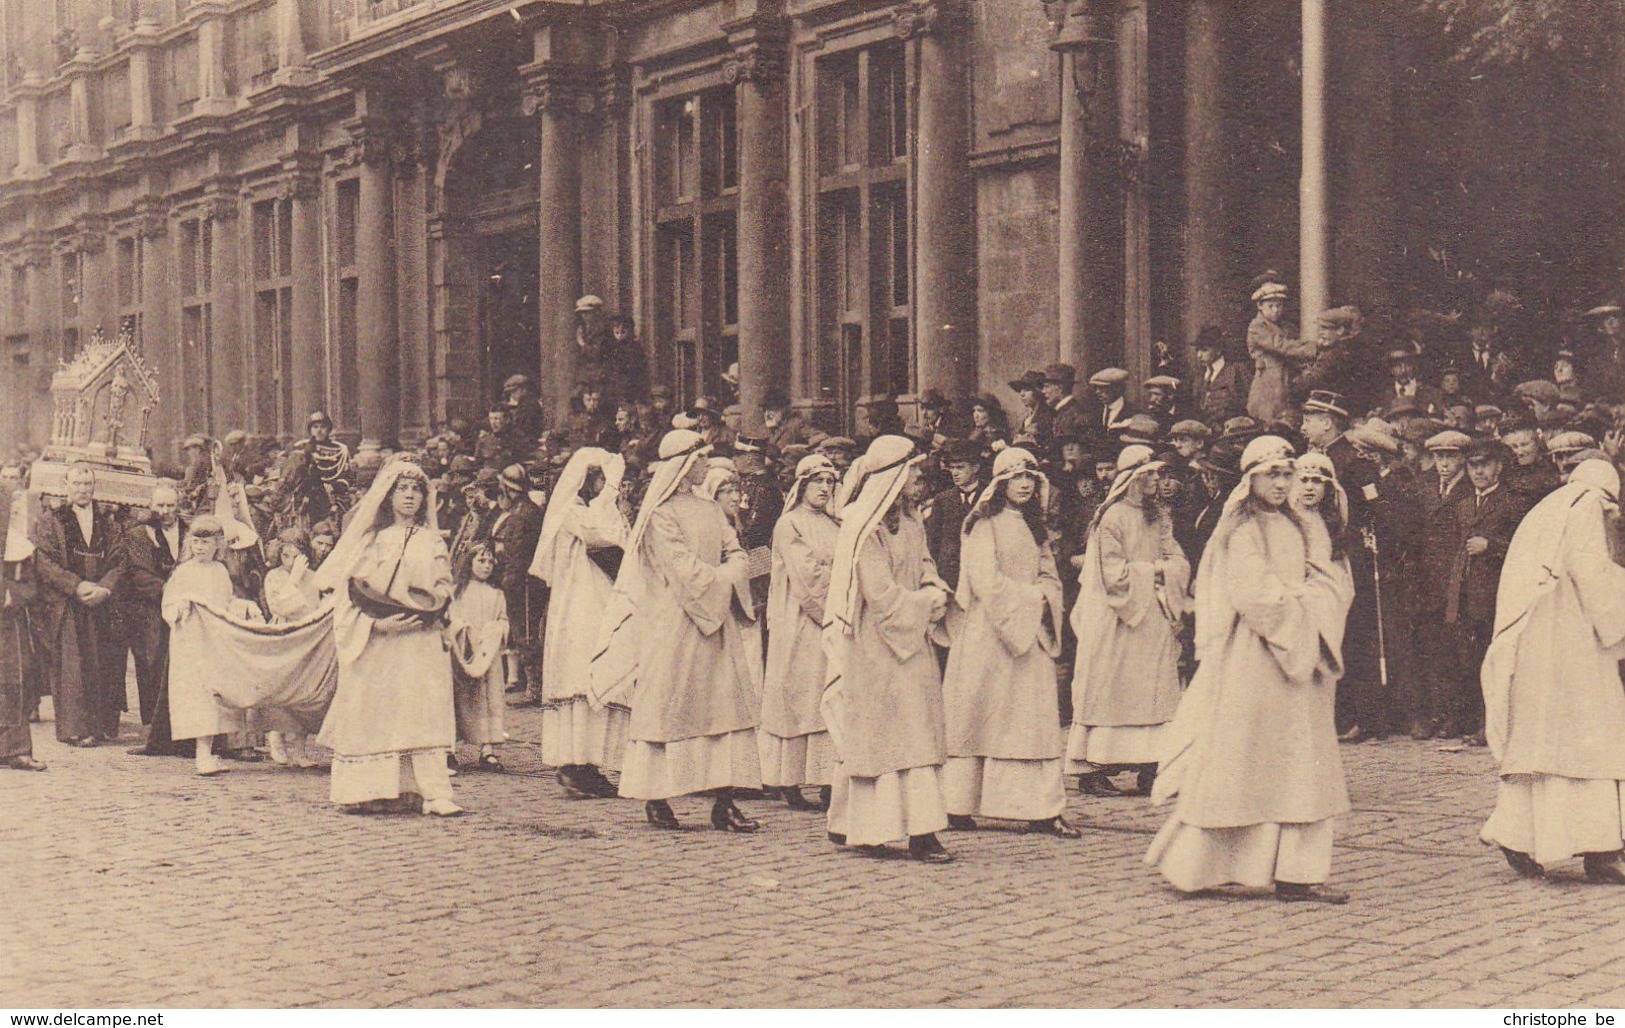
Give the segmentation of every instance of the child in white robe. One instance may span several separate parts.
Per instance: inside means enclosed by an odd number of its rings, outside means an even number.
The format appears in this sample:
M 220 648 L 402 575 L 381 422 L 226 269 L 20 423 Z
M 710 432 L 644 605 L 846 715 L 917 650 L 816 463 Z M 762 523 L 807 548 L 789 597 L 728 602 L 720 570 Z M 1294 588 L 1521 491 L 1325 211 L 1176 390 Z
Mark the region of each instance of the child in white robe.
M 454 668 L 457 735 L 459 741 L 479 747 L 479 767 L 499 772 L 503 767 L 494 749 L 508 738 L 504 728 L 505 678 L 499 657 L 508 640 L 509 623 L 505 594 L 489 582 L 497 568 L 494 551 L 487 542 L 471 546 L 459 559 L 456 577 L 456 591 L 447 613 Z
M 224 613 L 247 613 L 238 608 L 252 605 L 235 599 L 229 572 L 220 558 L 225 542 L 222 523 L 211 515 L 194 519 L 182 549 L 184 557 L 164 586 L 160 612 L 170 627 L 170 651 L 168 689 L 172 736 L 175 740 L 196 739 L 196 772 L 203 776 L 215 776 L 229 770 L 212 750 L 217 736 L 245 730 L 243 712 L 224 706 L 209 689 L 210 678 L 225 669 L 218 668 L 198 627 L 196 607 L 200 606 Z
M 314 572 L 311 568 L 306 534 L 299 528 L 291 528 L 283 531 L 273 543 L 268 557 L 276 565 L 267 572 L 264 581 L 265 600 L 273 623 L 292 623 L 313 614 L 320 601 L 320 594 L 314 583 Z M 307 768 L 315 763 L 306 750 L 307 734 L 301 730 L 267 730 L 267 743 L 272 761 L 280 765 Z

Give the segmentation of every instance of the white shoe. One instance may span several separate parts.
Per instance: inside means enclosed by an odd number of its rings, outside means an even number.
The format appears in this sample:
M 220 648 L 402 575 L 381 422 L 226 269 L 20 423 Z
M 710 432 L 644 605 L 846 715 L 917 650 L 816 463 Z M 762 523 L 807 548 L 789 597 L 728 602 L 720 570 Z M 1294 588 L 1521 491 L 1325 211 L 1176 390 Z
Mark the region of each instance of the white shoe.
M 198 740 L 199 752 L 196 758 L 196 773 L 201 776 L 213 776 L 225 773 L 230 770 L 220 758 L 207 749 L 207 740 Z
M 289 755 L 284 742 L 283 733 L 274 731 L 267 734 L 269 758 L 275 763 L 282 766 L 288 766 L 290 762 Z
M 424 800 L 422 811 L 424 814 L 445 817 L 457 816 L 464 812 L 464 808 L 447 799 Z

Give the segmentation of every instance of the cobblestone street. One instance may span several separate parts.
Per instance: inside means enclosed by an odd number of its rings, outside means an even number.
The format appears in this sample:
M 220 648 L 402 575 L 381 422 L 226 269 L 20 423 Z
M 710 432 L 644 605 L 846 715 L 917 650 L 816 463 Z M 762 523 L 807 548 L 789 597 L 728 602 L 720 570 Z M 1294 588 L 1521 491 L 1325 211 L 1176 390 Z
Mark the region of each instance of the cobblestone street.
M 1408 740 L 1344 748 L 1357 813 L 1340 827 L 1333 882 L 1354 894 L 1342 909 L 1235 897 L 1180 899 L 1140 859 L 1162 815 L 1141 798 L 1072 799 L 1070 815 L 1085 831 L 1076 843 L 995 830 L 945 836 L 958 861 L 936 868 L 838 851 L 825 841 L 823 819 L 762 801 L 744 804 L 764 825 L 755 838 L 709 831 L 702 799 L 673 804 L 690 830 L 670 834 L 650 829 L 633 801 L 567 801 L 535 759 L 540 718 L 526 711 L 510 718 L 509 774 L 464 772 L 455 781 L 465 818 L 349 817 L 328 804 L 326 771 L 239 763 L 222 779 L 195 778 L 190 761 L 126 756 L 138 733 L 128 714 L 119 745 L 79 751 L 55 743 L 50 723 L 35 726 L 36 753 L 52 766 L 47 774 L 0 773 L 0 916 L 11 930 L 0 968 L 0 1005 L 33 1007 L 330 1006 L 1224 1005 L 1625 1006 L 1625 893 L 1582 884 L 1577 863 L 1546 884 L 1521 881 L 1475 837 L 1495 790 L 1487 751 L 1450 752 Z

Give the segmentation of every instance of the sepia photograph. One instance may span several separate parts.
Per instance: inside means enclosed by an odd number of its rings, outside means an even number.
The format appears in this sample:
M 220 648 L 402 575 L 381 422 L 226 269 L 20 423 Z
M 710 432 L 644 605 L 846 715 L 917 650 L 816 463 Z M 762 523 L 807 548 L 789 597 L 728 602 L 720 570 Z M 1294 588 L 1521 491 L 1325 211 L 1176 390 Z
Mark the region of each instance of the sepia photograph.
M 1625 0 L 0 0 L 0 925 L 0 1005 L 14 1025 L 144 1025 L 265 1012 L 513 1010 L 1111 1009 L 1115 1018 L 1219 1018 L 1249 1010 L 1423 1010 L 1450 1023 L 1614 1024 L 1625 976 Z

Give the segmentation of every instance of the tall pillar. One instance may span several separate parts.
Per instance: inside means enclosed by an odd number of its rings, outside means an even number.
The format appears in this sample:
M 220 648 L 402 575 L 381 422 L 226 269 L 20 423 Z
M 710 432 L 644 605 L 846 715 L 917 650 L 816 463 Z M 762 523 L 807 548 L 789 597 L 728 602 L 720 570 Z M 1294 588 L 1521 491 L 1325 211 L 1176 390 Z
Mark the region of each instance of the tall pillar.
M 790 267 L 788 205 L 788 164 L 782 23 L 758 19 L 727 27 L 737 55 L 724 67 L 724 79 L 737 83 L 739 198 L 737 244 L 738 278 L 740 282 L 738 325 L 740 378 L 739 389 L 746 434 L 759 437 L 767 432 L 762 412 L 769 389 L 789 390 L 788 344 L 790 337 Z
M 248 426 L 250 413 L 248 403 L 251 393 L 248 370 L 249 336 L 244 315 L 242 265 L 239 230 L 241 226 L 239 183 L 223 173 L 207 187 L 202 214 L 211 224 L 213 270 L 212 275 L 211 351 L 208 355 L 210 406 L 207 413 L 212 430 L 219 433 Z
M 294 425 L 302 425 L 304 416 L 325 406 L 326 387 L 322 289 L 324 271 L 321 246 L 321 184 L 316 168 L 303 168 L 295 157 L 290 168 L 286 163 L 282 191 L 291 204 L 291 247 L 293 288 L 292 299 L 292 397 Z
M 304 85 L 314 81 L 316 77 L 307 60 L 308 56 L 300 10 L 302 0 L 278 0 L 275 12 L 278 55 L 278 67 L 273 76 L 273 83 L 279 85 Z
M 14 93 L 16 112 L 17 146 L 18 161 L 12 173 L 18 178 L 37 178 L 47 173 L 39 158 L 38 116 L 39 104 L 39 91 L 44 84 L 31 70 L 25 77 L 23 85 Z
M 1059 360 L 1086 371 L 1106 365 L 1116 325 L 1118 207 L 1117 180 L 1111 169 L 1102 162 L 1100 148 L 1091 144 L 1107 132 L 1115 133 L 1115 111 L 1111 99 L 1112 65 L 1103 47 L 1115 44 L 1105 16 L 1092 10 L 1088 0 L 1072 0 L 1058 28 L 1062 31 L 1053 48 L 1060 53 L 1061 94 L 1058 270 Z
M 196 6 L 204 8 L 204 15 L 198 26 L 198 95 L 192 110 L 194 115 L 218 115 L 230 113 L 235 105 L 228 92 L 226 78 L 226 21 L 229 6 L 220 0 L 198 0 Z
M 1227 147 L 1231 145 L 1224 101 L 1226 94 L 1224 24 L 1231 15 L 1224 0 L 1190 0 L 1186 15 L 1185 52 L 1184 158 L 1183 167 L 1185 216 L 1183 277 L 1184 295 L 1183 344 L 1189 344 L 1205 325 L 1222 325 L 1235 305 L 1228 258 L 1229 214 L 1227 207 Z
M 540 138 L 537 168 L 539 179 L 539 208 L 543 213 L 540 233 L 538 301 L 540 392 L 549 402 L 550 411 L 566 412 L 575 381 L 575 302 L 582 294 L 581 255 L 581 184 L 578 145 L 583 72 L 578 66 L 549 57 L 556 43 L 551 28 L 540 30 L 536 45 L 538 61 L 519 69 L 525 84 L 524 111 L 539 117 Z
M 1300 307 L 1305 325 L 1327 307 L 1329 294 L 1328 228 L 1326 186 L 1326 0 L 1302 0 L 1302 164 L 1300 180 Z
M 65 156 L 68 161 L 92 161 L 100 158 L 102 152 L 92 137 L 91 116 L 90 78 L 95 55 L 82 49 L 76 57 L 69 71 L 69 113 L 70 143 Z
M 917 390 L 935 389 L 950 397 L 974 392 L 978 366 L 975 190 L 969 167 L 969 59 L 963 44 L 967 19 L 962 0 L 915 0 L 896 9 L 893 20 L 899 37 L 916 42 L 918 57 L 915 163 L 915 337 L 917 348 Z
M 1150 144 L 1150 98 L 1147 0 L 1126 0 L 1121 9 L 1118 27 L 1118 86 L 1120 143 L 1123 155 L 1124 250 L 1123 335 L 1125 365 L 1136 384 L 1150 376 L 1154 363 L 1151 317 L 1150 193 L 1148 156 Z
M 359 194 L 357 234 L 358 289 L 357 304 L 357 338 L 358 400 L 361 435 L 359 451 L 372 451 L 396 445 L 399 422 L 399 360 L 396 315 L 394 208 L 394 171 L 387 125 L 364 116 L 348 123 L 358 164 Z
M 1358 303 L 1367 316 L 1385 318 L 1395 314 L 1394 288 L 1401 244 L 1396 183 L 1396 69 L 1404 64 L 1402 40 L 1382 0 L 1349 0 L 1334 7 L 1333 33 L 1341 44 L 1333 58 L 1330 121 L 1338 177 L 1331 187 L 1335 200 L 1336 221 L 1330 233 L 1336 258 L 1329 294 L 1330 302 Z M 1305 322 L 1320 312 L 1304 308 Z
M 156 138 L 160 130 L 156 125 L 153 98 L 152 58 L 160 28 L 156 22 L 144 20 L 137 23 L 130 47 L 128 80 L 131 118 L 126 138 L 139 140 Z

